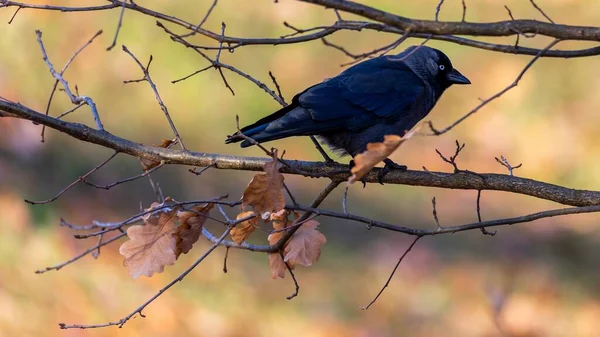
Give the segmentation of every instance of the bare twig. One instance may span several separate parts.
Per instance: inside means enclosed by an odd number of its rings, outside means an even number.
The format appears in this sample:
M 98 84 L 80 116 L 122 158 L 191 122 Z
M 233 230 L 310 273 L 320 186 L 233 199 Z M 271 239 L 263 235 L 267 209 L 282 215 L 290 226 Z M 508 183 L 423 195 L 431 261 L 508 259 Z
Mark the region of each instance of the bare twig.
M 436 5 L 435 16 L 435 21 L 439 21 L 439 14 L 441 10 L 441 8 L 444 2 L 444 0 L 440 0 L 437 6 Z
M 105 49 L 108 51 L 112 50 L 115 46 L 118 38 L 119 33 L 121 29 L 125 10 L 126 7 L 125 7 L 127 0 L 120 0 L 122 3 L 121 11 L 120 12 L 116 30 L 115 35 L 111 44 Z M 114 2 L 119 3 L 119 0 L 110 0 L 110 1 Z
M 213 2 L 212 4 L 207 11 L 205 15 L 202 19 L 200 23 L 197 25 L 195 29 L 194 29 L 189 33 L 182 35 L 183 38 L 188 37 L 196 34 L 198 31 L 207 20 L 210 15 L 216 6 L 218 2 L 218 0 L 213 0 Z
M 98 130 L 104 130 L 95 104 L 90 97 L 84 96 L 74 95 L 70 89 L 68 82 L 62 77 L 63 74 L 74 59 L 83 49 L 93 42 L 96 37 L 103 32 L 99 31 L 78 50 L 74 53 L 59 74 L 56 70 L 55 70 L 47 55 L 42 39 L 42 32 L 36 29 L 37 40 L 41 50 L 43 58 L 52 75 L 56 80 L 54 87 L 51 94 L 47 105 L 46 114 L 48 114 L 51 101 L 58 82 L 62 84 L 65 92 L 68 96 L 72 103 L 76 105 L 85 104 L 89 106 L 95 121 Z M 43 140 L 43 131 L 42 129 L 42 142 Z
M 506 4 L 504 7 L 507 11 L 510 18 L 514 21 L 515 19 L 513 15 L 511 10 L 510 9 Z M 516 34 L 516 37 L 514 47 L 517 48 L 519 47 L 520 34 Z
M 456 160 L 458 156 L 464 148 L 466 144 L 467 143 L 460 144 L 458 140 L 456 140 L 455 143 L 456 146 L 454 154 L 448 158 L 447 158 L 437 149 L 435 149 L 436 152 L 441 159 L 445 162 L 453 166 L 454 170 L 454 173 L 464 172 L 468 172 L 466 170 L 462 170 L 458 168 L 458 166 L 456 162 Z
M 227 273 L 228 271 L 227 265 L 229 253 L 230 247 L 225 247 L 226 249 L 224 257 L 223 266 L 223 273 Z
M 64 323 L 59 323 L 59 327 L 62 329 L 68 329 L 77 328 L 82 329 L 93 328 L 97 328 L 115 325 L 121 327 L 129 321 L 133 317 L 138 314 L 142 317 L 146 317 L 141 312 L 152 302 L 175 284 L 181 281 L 194 269 L 211 253 L 216 249 L 229 233 L 229 231 L 236 225 L 229 225 L 227 228 L 215 243 L 187 269 L 176 278 L 170 282 L 149 299 L 129 314 L 118 321 L 104 323 L 100 324 L 84 325 L 75 324 L 71 325 L 68 325 Z
M 295 290 L 293 294 L 287 297 L 285 297 L 289 300 L 290 300 L 297 296 L 300 288 L 294 273 L 293 271 L 287 262 L 284 262 L 286 268 L 290 274 L 295 286 Z M 279 253 L 281 257 L 282 260 L 285 261 L 284 256 L 282 251 L 280 249 Z
M 480 202 L 481 200 L 481 190 L 478 190 L 477 192 L 476 207 L 478 222 L 482 223 L 481 210 Z M 494 236 L 497 232 L 498 231 L 489 232 L 485 227 L 481 227 L 481 230 L 482 234 L 487 235 Z
M 443 134 L 447 132 L 481 109 L 483 107 L 492 101 L 496 99 L 513 88 L 516 87 L 521 79 L 527 71 L 546 51 L 550 49 L 561 40 L 554 40 L 549 44 L 534 57 L 523 69 L 516 78 L 511 84 L 489 98 L 484 100 L 477 106 L 466 114 L 461 117 L 450 125 L 445 128 L 441 130 L 435 129 L 431 121 L 428 122 L 430 128 L 434 135 L 439 135 Z
M 531 3 L 534 7 L 537 10 L 549 21 L 554 24 L 555 23 L 540 7 L 536 4 L 534 0 L 530 0 Z
M 349 184 L 347 184 L 345 188 L 342 200 L 342 206 L 344 213 L 348 214 L 347 207 L 347 200 L 348 196 Z
M 99 242 L 94 246 L 90 248 L 70 259 L 62 263 L 53 266 L 47 267 L 44 269 L 36 270 L 35 273 L 38 274 L 44 273 L 53 270 L 57 271 L 70 264 L 77 261 L 88 254 L 93 253 L 99 251 L 100 247 L 104 246 L 118 240 L 126 235 L 126 233 L 121 233 L 108 240 L 104 241 L 99 240 Z
M 160 163 L 160 164 L 138 175 L 127 178 L 120 180 L 114 182 L 106 185 L 99 185 L 91 182 L 86 179 L 85 178 L 81 180 L 84 183 L 90 186 L 101 189 L 108 190 L 118 185 L 136 180 L 143 177 L 147 176 L 151 173 L 158 170 L 159 169 L 164 166 L 164 163 Z
M 23 7 L 18 7 L 14 13 L 11 18 L 8 22 L 8 24 L 12 24 L 13 21 L 18 13 L 22 8 Z
M 296 200 L 291 191 L 285 182 L 283 182 L 283 185 L 285 189 L 293 204 L 296 205 L 298 204 Z
M 147 66 L 145 68 L 142 64 L 128 48 L 124 44 L 122 47 L 123 51 L 130 55 L 133 59 L 138 65 L 142 71 L 144 75 L 143 80 L 145 80 L 150 86 L 155 95 L 157 101 L 161 109 L 165 115 L 174 134 L 177 140 L 181 144 L 182 150 L 186 151 L 186 148 L 173 122 L 166 106 L 162 100 L 154 83 L 151 77 L 149 72 L 149 68 L 153 58 L 150 55 L 149 61 Z
M 24 201 L 28 203 L 33 205 L 38 204 L 44 204 L 52 202 L 59 198 L 63 194 L 71 188 L 79 183 L 83 181 L 89 176 L 101 168 L 106 164 L 112 160 L 119 152 L 115 151 L 112 155 L 95 167 L 83 175 L 79 177 L 74 181 L 64 188 L 53 197 L 52 198 L 40 201 L 34 201 L 26 199 Z
M 283 104 L 281 105 L 286 106 L 287 106 L 287 104 L 282 94 L 281 88 L 280 87 L 275 77 L 271 71 L 269 71 L 269 75 L 272 81 L 276 88 L 277 92 L 277 94 Z
M 400 257 L 389 277 L 384 285 L 378 293 L 368 305 L 361 307 L 362 310 L 368 310 L 377 300 L 388 286 L 396 271 L 403 260 L 411 250 L 413 247 L 421 237 L 422 236 L 417 236 L 406 250 Z
M 212 164 L 205 167 L 198 171 L 196 171 L 196 168 L 191 169 L 187 170 L 191 173 L 196 174 L 194 175 L 199 176 L 207 170 L 216 166 L 216 164 Z
M 436 223 L 438 231 L 439 230 L 443 230 L 443 228 L 440 224 L 436 207 L 436 199 L 434 196 L 431 201 L 432 205 L 432 214 Z
M 510 176 L 514 176 L 513 171 L 516 169 L 520 168 L 522 165 L 522 163 L 521 163 L 516 166 L 512 166 L 505 157 L 501 155 L 500 158 L 500 160 L 498 157 L 494 157 L 495 159 L 498 163 L 506 168 L 507 168 L 508 172 L 509 172 Z

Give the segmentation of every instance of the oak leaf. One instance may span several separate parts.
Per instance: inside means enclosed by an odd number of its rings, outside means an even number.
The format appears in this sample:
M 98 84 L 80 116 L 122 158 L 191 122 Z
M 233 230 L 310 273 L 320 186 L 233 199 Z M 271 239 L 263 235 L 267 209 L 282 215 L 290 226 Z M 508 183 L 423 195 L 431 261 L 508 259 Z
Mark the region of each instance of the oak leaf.
M 241 245 L 252 233 L 258 226 L 258 218 L 255 216 L 238 224 L 229 231 L 233 241 L 238 245 Z M 243 212 L 237 215 L 236 219 L 238 220 L 256 214 L 251 211 L 246 211 L 248 212 Z
M 260 173 L 255 175 L 243 194 L 242 201 L 242 210 L 245 210 L 250 205 L 256 213 L 262 216 L 267 212 L 277 212 L 284 208 L 285 204 L 285 198 L 283 192 L 283 185 L 284 177 L 279 171 L 281 165 L 277 159 L 277 154 L 275 150 L 273 160 L 265 164 L 264 169 L 265 173 Z
M 177 214 L 180 224 L 174 234 L 176 239 L 176 255 L 178 258 L 180 254 L 187 254 L 198 240 L 202 232 L 203 226 L 207 219 L 207 217 L 201 214 L 208 215 L 214 205 L 212 202 L 204 205 L 199 205 L 192 208 L 192 211 L 188 210 L 178 212 Z
M 309 220 L 302 225 L 292 236 L 285 245 L 284 250 L 284 260 L 292 269 L 297 265 L 310 266 L 317 261 L 321 253 L 321 248 L 326 242 L 325 236 L 316 229 L 319 223 L 314 220 Z
M 177 208 L 173 207 L 165 206 L 165 204 L 153 203 L 151 207 L 147 210 L 157 209 L 157 211 L 147 214 L 142 217 L 146 224 L 131 226 L 127 231 L 128 241 L 124 242 L 120 247 L 119 251 L 125 258 L 123 265 L 129 270 L 129 274 L 135 279 L 143 275 L 150 277 L 155 273 L 163 272 L 165 266 L 173 264 L 176 260 L 176 239 L 173 234 L 177 228 L 175 220 L 176 216 Z M 165 203 L 170 202 L 168 199 Z
M 288 221 L 289 211 L 283 209 L 278 212 L 274 213 L 271 213 L 269 219 L 272 223 L 273 228 L 276 230 L 281 230 L 286 227 L 288 226 Z
M 151 169 L 159 165 L 160 165 L 160 161 L 157 161 L 149 159 L 144 158 L 140 158 L 140 162 L 143 170 L 146 171 Z M 171 146 L 174 142 L 173 140 L 162 140 L 161 145 L 153 145 L 153 146 L 161 148 L 167 148 Z
M 390 155 L 403 143 L 412 137 L 420 128 L 419 126 L 407 133 L 402 137 L 395 135 L 384 135 L 384 142 L 372 143 L 367 143 L 367 150 L 359 154 L 354 157 L 354 165 L 351 170 L 352 176 L 347 180 L 350 184 L 361 179 L 365 175 L 377 164 L 385 159 Z
M 271 277 L 274 279 L 281 278 L 285 278 L 286 268 L 285 263 L 281 256 L 279 252 L 269 253 L 268 255 L 270 271 L 271 271 Z M 273 233 L 268 236 L 268 240 L 271 246 L 272 245 L 276 244 L 283 236 L 285 232 L 283 231 L 279 231 Z

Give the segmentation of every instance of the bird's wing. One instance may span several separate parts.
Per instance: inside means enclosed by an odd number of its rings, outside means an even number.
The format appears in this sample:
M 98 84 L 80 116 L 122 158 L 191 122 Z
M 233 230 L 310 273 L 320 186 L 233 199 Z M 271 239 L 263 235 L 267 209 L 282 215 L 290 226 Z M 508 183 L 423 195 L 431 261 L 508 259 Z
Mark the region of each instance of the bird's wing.
M 300 106 L 309 110 L 312 118 L 316 122 L 328 122 L 329 127 L 345 128 L 350 130 L 364 127 L 374 124 L 382 120 L 401 114 L 413 104 L 421 95 L 425 89 L 424 82 L 406 66 L 396 64 L 392 67 L 376 64 L 336 77 L 310 88 L 296 97 Z

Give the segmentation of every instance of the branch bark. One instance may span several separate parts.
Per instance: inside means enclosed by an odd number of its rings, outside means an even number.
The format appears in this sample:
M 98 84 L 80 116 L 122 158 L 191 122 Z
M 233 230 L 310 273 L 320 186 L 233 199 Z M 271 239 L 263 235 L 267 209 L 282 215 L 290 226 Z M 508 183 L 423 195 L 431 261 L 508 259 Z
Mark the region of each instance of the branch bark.
M 563 40 L 600 41 L 600 27 L 563 25 L 543 22 L 535 20 L 514 20 L 485 23 L 457 22 L 448 22 L 412 19 L 382 11 L 369 6 L 345 0 L 298 0 L 350 13 L 404 30 L 409 30 L 414 33 L 421 33 L 437 35 L 460 35 L 483 36 L 509 36 L 529 33 L 551 37 Z
M 264 164 L 271 160 L 270 158 L 246 157 L 209 153 L 166 149 L 144 145 L 116 136 L 104 130 L 96 130 L 81 124 L 66 122 L 40 113 L 18 103 L 0 100 L 0 117 L 11 117 L 25 119 L 54 129 L 86 142 L 95 144 L 136 157 L 172 164 L 187 165 L 201 167 L 213 166 L 218 169 L 253 171 L 262 171 Z M 477 174 L 465 172 L 455 173 L 415 171 L 411 170 L 403 172 L 395 170 L 387 174 L 383 180 L 384 183 L 452 189 L 475 190 L 495 190 L 521 194 L 572 206 L 585 206 L 600 205 L 600 191 L 596 191 L 572 189 L 539 181 L 502 174 Z M 325 177 L 338 181 L 347 179 L 349 172 L 347 164 L 286 160 L 287 165 L 280 169 L 282 173 L 308 176 L 321 178 Z M 378 183 L 378 174 L 380 169 L 376 168 L 363 178 L 366 183 Z

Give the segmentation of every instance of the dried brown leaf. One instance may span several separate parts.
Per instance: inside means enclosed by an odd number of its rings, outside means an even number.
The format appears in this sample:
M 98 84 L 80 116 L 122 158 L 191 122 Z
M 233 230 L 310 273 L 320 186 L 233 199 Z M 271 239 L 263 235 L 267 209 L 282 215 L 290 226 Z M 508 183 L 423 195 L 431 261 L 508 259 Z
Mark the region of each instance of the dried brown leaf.
M 289 211 L 283 209 L 278 212 L 274 213 L 271 213 L 270 216 L 269 220 L 272 221 L 273 228 L 276 230 L 281 230 L 284 228 L 288 226 L 288 219 Z
M 256 174 L 244 192 L 242 199 L 242 209 L 244 210 L 249 206 L 253 207 L 254 211 L 262 216 L 266 212 L 277 212 L 284 208 L 285 204 L 285 198 L 283 192 L 283 185 L 284 177 L 279 171 L 281 165 L 277 159 L 277 153 L 275 152 L 272 161 L 265 164 L 264 169 L 265 173 Z
M 141 165 L 143 170 L 146 171 L 151 169 L 159 165 L 161 161 L 156 161 L 149 159 L 144 158 L 140 158 Z M 152 146 L 163 148 L 167 148 L 173 144 L 175 142 L 172 140 L 162 140 L 162 143 L 159 145 L 154 145 Z
M 237 224 L 234 228 L 229 231 L 233 241 L 238 245 L 241 245 L 252 233 L 258 226 L 258 217 L 254 217 L 250 219 Z M 240 219 L 256 214 L 249 210 L 248 212 L 243 212 L 237 215 L 236 219 Z
M 269 253 L 268 255 L 270 271 L 271 271 L 271 277 L 274 279 L 281 278 L 285 277 L 286 268 L 285 263 L 282 258 L 279 252 Z M 270 245 L 276 244 L 283 236 L 285 232 L 276 232 L 269 235 L 268 238 Z
M 272 279 L 283 278 L 285 277 L 286 269 L 285 263 L 278 252 L 276 253 L 270 253 L 268 254 L 269 264 Z
M 180 224 L 174 234 L 176 238 L 176 255 L 178 258 L 180 254 L 187 254 L 198 240 L 202 232 L 202 228 L 208 217 L 200 215 L 201 214 L 208 215 L 210 211 L 214 206 L 213 202 L 203 205 L 199 205 L 192 208 L 193 211 L 181 211 L 177 213 Z
M 176 240 L 173 234 L 177 228 L 175 221 L 177 209 L 170 207 L 166 207 L 150 214 L 144 217 L 144 225 L 131 226 L 127 231 L 127 236 L 130 238 L 120 246 L 119 253 L 125 257 L 124 266 L 129 270 L 129 274 L 135 279 L 143 275 L 150 277 L 156 272 L 159 273 L 163 271 L 165 266 L 173 264 L 176 259 Z M 164 206 L 164 204 L 153 203 L 149 210 Z
M 297 265 L 310 266 L 317 261 L 321 253 L 321 248 L 326 242 L 325 236 L 316 229 L 319 223 L 313 219 L 306 222 L 296 231 L 285 245 L 284 252 L 284 261 L 292 268 Z
M 362 153 L 355 156 L 354 161 L 355 165 L 351 170 L 352 176 L 347 180 L 350 184 L 361 179 L 365 175 L 376 165 L 385 159 L 390 155 L 403 143 L 412 137 L 420 128 L 419 126 L 407 133 L 402 137 L 395 135 L 386 135 L 384 138 L 384 142 L 380 143 L 367 143 L 367 150 Z

